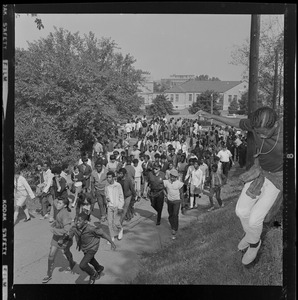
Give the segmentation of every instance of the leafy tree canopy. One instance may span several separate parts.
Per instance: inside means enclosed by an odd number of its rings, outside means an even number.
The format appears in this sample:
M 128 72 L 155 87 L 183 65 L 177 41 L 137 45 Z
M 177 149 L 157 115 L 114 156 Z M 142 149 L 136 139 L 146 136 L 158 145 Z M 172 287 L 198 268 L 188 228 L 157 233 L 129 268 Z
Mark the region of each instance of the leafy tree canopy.
M 153 99 L 152 104 L 146 108 L 146 111 L 148 115 L 155 116 L 160 116 L 164 115 L 169 114 L 171 115 L 173 112 L 173 106 L 172 102 L 167 99 L 166 96 L 162 95 L 157 95 L 155 99 Z
M 247 114 L 248 112 L 248 91 L 247 91 L 242 94 L 240 99 L 238 101 L 239 105 L 239 109 L 243 114 Z M 256 108 L 259 108 L 265 105 L 266 101 L 266 97 L 261 93 L 259 91 L 257 101 Z
M 272 106 L 272 102 L 274 93 L 274 86 L 276 89 L 278 102 L 280 105 L 280 100 L 283 96 L 284 56 L 284 30 L 277 17 L 269 22 L 261 22 L 259 50 L 259 71 L 258 83 L 260 92 L 264 95 L 265 99 L 264 105 Z M 232 52 L 231 57 L 232 59 L 230 63 L 234 65 L 242 65 L 246 67 L 246 74 L 249 69 L 250 46 L 250 42 L 248 38 L 242 45 L 235 46 L 234 50 Z M 277 73 L 274 72 L 277 67 Z M 275 63 L 277 58 L 277 64 Z
M 16 110 L 20 111 L 31 105 L 53 117 L 70 143 L 77 141 L 88 142 L 94 134 L 99 135 L 104 135 L 106 131 L 118 122 L 118 116 L 129 116 L 139 112 L 140 103 L 137 94 L 138 86 L 143 79 L 143 72 L 134 68 L 135 59 L 131 56 L 116 52 L 117 46 L 115 42 L 110 39 L 102 38 L 98 40 L 92 32 L 82 37 L 77 33 L 73 34 L 66 30 L 55 28 L 55 32 L 50 33 L 48 37 L 29 44 L 28 50 L 16 49 Z
M 217 102 L 220 96 L 219 93 L 212 91 L 207 90 L 199 95 L 194 103 L 190 106 L 189 111 L 191 114 L 195 114 L 198 110 L 201 110 L 211 113 L 211 99 L 213 99 L 213 114 L 220 115 L 219 109 L 220 109 L 219 105 Z
M 205 81 L 219 81 L 221 80 L 217 77 L 209 77 L 209 75 L 198 75 L 200 76 L 196 76 L 195 80 L 196 78 L 196 80 Z

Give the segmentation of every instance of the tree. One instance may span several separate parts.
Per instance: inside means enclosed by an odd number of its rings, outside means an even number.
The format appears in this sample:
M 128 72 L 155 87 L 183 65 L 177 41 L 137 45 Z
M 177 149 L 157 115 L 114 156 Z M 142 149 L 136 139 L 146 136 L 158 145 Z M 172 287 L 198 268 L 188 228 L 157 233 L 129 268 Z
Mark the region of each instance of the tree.
M 171 101 L 167 100 L 167 98 L 163 95 L 157 95 L 155 99 L 153 99 L 152 104 L 146 108 L 146 112 L 150 115 L 160 116 L 168 114 L 171 115 L 173 112 L 173 105 Z
M 41 19 L 37 17 L 37 14 L 27 14 L 27 16 L 31 15 L 31 17 L 35 17 L 34 23 L 35 22 L 38 29 L 40 30 L 44 28 L 44 26 Z M 16 14 L 16 18 L 20 17 L 20 14 Z
M 27 168 L 32 170 L 36 164 L 36 162 L 45 161 L 49 161 L 53 164 L 60 164 L 63 162 L 72 163 L 77 161 L 80 154 L 81 143 L 76 140 L 73 144 L 69 144 L 64 137 L 64 135 L 59 128 L 59 124 L 55 122 L 54 118 L 46 114 L 41 110 L 32 106 L 29 106 L 21 111 L 16 111 L 15 116 L 15 162 L 17 164 L 24 164 Z
M 39 109 L 54 120 L 68 143 L 72 144 L 77 141 L 87 144 L 91 141 L 94 135 L 104 135 L 111 134 L 119 120 L 119 116 L 130 116 L 140 111 L 140 103 L 137 93 L 139 84 L 144 80 L 142 71 L 134 68 L 135 59 L 131 56 L 116 52 L 117 44 L 110 39 L 104 38 L 98 40 L 92 32 L 81 37 L 78 32 L 73 34 L 67 30 L 55 28 L 54 32 L 47 37 L 29 44 L 28 50 L 16 49 L 16 77 L 15 84 L 16 112 L 24 111 L 30 105 Z
M 230 114 L 232 114 L 237 113 L 239 106 L 238 101 L 235 99 L 234 98 L 231 102 L 229 107 L 228 108 Z
M 284 50 L 284 30 L 277 19 L 275 20 L 270 19 L 270 22 L 262 22 L 260 35 L 259 56 L 259 90 L 264 95 L 265 101 L 264 105 L 267 105 L 273 107 L 280 105 L 280 100 L 283 96 Z M 249 40 L 246 40 L 244 44 L 240 46 L 236 46 L 231 56 L 232 58 L 231 64 L 245 66 L 247 71 L 249 66 Z
M 198 77 L 197 75 L 195 79 L 201 81 L 209 81 L 207 80 L 212 81 L 219 81 L 221 80 L 217 77 L 213 77 L 211 78 L 210 79 L 208 75 L 199 75 Z
M 162 93 L 166 90 L 170 88 L 170 81 L 168 82 L 160 82 L 162 83 L 157 82 L 153 82 L 153 92 L 156 93 Z
M 239 111 L 242 113 L 247 115 L 248 113 L 248 91 L 247 91 L 242 94 L 240 99 L 238 100 L 239 106 Z M 265 96 L 259 92 L 258 94 L 257 103 L 257 108 L 261 107 L 265 105 Z
M 220 115 L 219 108 L 220 110 L 219 104 L 216 102 L 218 101 L 220 97 L 219 93 L 212 91 L 206 90 L 208 91 L 206 91 L 198 96 L 195 102 L 190 106 L 189 111 L 191 114 L 195 114 L 198 110 L 201 110 L 211 113 L 211 101 L 213 98 L 213 114 Z

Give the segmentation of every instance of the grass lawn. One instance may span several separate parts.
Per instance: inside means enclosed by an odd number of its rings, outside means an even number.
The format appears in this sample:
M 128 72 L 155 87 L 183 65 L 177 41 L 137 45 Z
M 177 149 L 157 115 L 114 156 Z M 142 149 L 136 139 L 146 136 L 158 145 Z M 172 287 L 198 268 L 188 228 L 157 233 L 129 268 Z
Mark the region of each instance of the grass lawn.
M 140 260 L 140 270 L 137 276 L 131 283 L 134 284 L 169 284 L 230 285 L 282 285 L 282 229 L 279 227 L 264 228 L 264 232 L 262 235 L 262 246 L 255 261 L 251 265 L 246 267 L 241 263 L 242 253 L 237 250 L 237 246 L 243 235 L 242 227 L 238 218 L 235 213 L 235 208 L 237 200 L 242 188 L 239 184 L 238 177 L 244 170 L 235 168 L 230 177 L 227 185 L 223 188 L 224 202 L 229 204 L 222 209 L 218 209 L 212 212 L 207 213 L 202 211 L 202 215 L 188 227 L 180 230 L 179 238 L 170 245 L 154 253 L 143 253 Z

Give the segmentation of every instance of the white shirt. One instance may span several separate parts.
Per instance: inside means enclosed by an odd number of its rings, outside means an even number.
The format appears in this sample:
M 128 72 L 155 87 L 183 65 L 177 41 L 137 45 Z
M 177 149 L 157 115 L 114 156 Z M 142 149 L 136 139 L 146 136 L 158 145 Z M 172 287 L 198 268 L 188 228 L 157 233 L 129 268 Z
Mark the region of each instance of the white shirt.
M 122 186 L 117 182 L 115 180 L 113 184 L 107 184 L 105 188 L 105 193 L 106 197 L 109 201 L 107 202 L 107 206 L 116 207 L 120 209 L 122 209 L 124 205 L 124 195 L 123 193 Z
M 185 184 L 178 180 L 176 180 L 173 182 L 172 182 L 169 180 L 163 180 L 164 185 L 167 191 L 167 197 L 169 201 L 181 200 L 180 199 L 180 190 L 183 186 Z
M 202 170 L 203 176 L 204 177 L 206 177 L 208 174 L 208 168 L 207 164 L 204 163 L 198 167 Z
M 92 164 L 90 159 L 88 158 L 87 164 L 90 166 L 91 166 L 92 169 Z M 83 163 L 82 160 L 83 159 L 79 159 L 78 165 L 81 165 Z
M 201 185 L 202 181 L 203 174 L 201 169 L 199 167 L 197 170 L 193 169 L 190 174 L 191 178 L 190 179 L 190 183 L 195 186 L 198 187 Z
M 43 173 L 44 182 L 45 184 L 45 188 L 43 190 L 44 193 L 46 193 L 50 190 L 49 189 L 52 185 L 52 180 L 54 176 L 54 173 L 53 175 L 50 169 L 47 170 L 47 171 Z
M 136 130 L 138 130 L 142 127 L 142 123 L 139 121 L 136 126 Z
M 233 156 L 232 155 L 231 153 L 228 149 L 224 151 L 222 150 L 220 150 L 217 155 L 220 159 L 221 162 L 229 162 L 229 158 Z
M 132 128 L 132 127 L 131 123 L 127 123 L 125 126 L 125 128 L 127 133 L 131 132 Z
M 32 200 L 35 196 L 33 192 L 26 179 L 21 175 L 20 175 L 17 180 L 15 177 L 14 187 L 15 187 L 14 192 L 14 196 L 15 198 L 22 197 L 26 197 L 28 194 Z
M 139 161 L 139 156 L 141 152 L 141 151 L 137 149 L 132 151 L 131 150 L 131 155 L 135 156 L 134 157 L 134 159 L 138 159 Z
M 142 165 L 141 167 L 142 162 L 139 161 L 138 165 L 137 167 L 133 166 L 135 170 L 135 178 L 137 178 L 141 177 L 143 170 Z

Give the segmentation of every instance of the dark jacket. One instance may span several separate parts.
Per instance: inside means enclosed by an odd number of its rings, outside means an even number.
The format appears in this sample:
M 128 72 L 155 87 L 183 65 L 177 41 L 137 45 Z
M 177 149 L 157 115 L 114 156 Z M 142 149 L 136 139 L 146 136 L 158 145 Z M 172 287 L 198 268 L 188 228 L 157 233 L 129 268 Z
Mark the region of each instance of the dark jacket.
M 55 177 L 53 179 L 53 186 L 52 184 L 54 197 L 56 199 L 61 197 L 62 198 L 66 198 L 68 197 L 67 188 L 67 183 L 65 179 L 66 178 L 61 177 L 59 182 L 60 186 L 60 191 L 58 191 L 58 186 Z
M 87 165 L 82 164 L 78 166 L 79 170 L 83 175 L 84 176 L 83 183 L 83 187 L 89 187 L 90 183 L 90 178 L 92 171 L 92 170 L 91 166 L 87 164 Z
M 72 239 L 74 235 L 75 236 L 77 244 L 77 249 L 78 247 L 79 251 L 81 250 L 84 252 L 88 251 L 92 251 L 96 252 L 97 251 L 99 247 L 100 239 L 102 236 L 103 230 L 90 224 L 86 224 L 86 225 L 81 231 L 76 228 L 76 226 L 71 227 L 70 231 L 69 232 L 69 238 Z
M 136 194 L 135 187 L 134 188 L 134 183 L 130 177 L 125 176 L 125 178 L 121 180 L 121 179 L 116 180 L 121 184 L 123 190 L 124 198 L 126 198 L 130 196 L 132 196 L 132 198 L 135 198 Z

